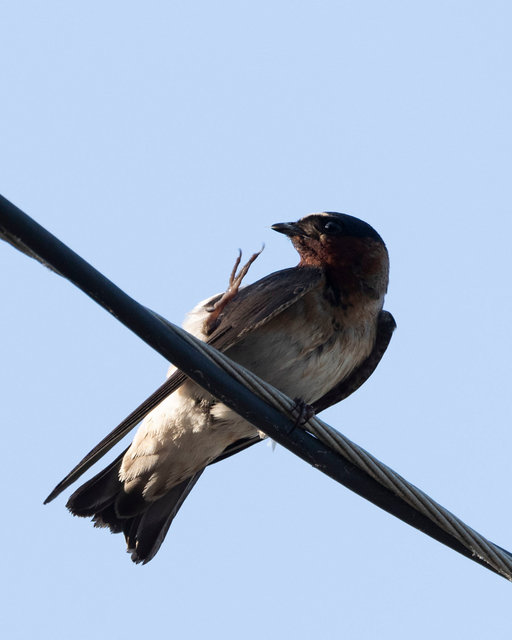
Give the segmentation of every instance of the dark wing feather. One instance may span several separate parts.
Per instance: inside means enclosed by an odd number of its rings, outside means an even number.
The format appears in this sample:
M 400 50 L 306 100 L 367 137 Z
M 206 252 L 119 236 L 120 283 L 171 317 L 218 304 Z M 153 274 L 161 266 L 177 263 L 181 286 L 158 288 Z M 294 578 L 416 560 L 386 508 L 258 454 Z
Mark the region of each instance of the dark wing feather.
M 266 323 L 293 304 L 310 291 L 322 283 L 324 276 L 322 270 L 308 267 L 300 268 L 295 267 L 276 272 L 240 290 L 233 300 L 227 304 L 219 319 L 219 324 L 208 339 L 208 343 L 223 352 L 238 342 L 243 336 Z M 101 458 L 141 421 L 147 414 L 169 395 L 178 389 L 187 378 L 181 371 L 176 371 L 150 396 L 128 416 L 109 434 L 85 456 L 53 490 L 45 500 L 46 505 L 72 484 L 88 469 Z
M 152 394 L 131 413 L 111 432 L 102 440 L 87 454 L 51 492 L 44 502 L 45 505 L 50 502 L 79 478 L 94 464 L 100 459 L 128 433 L 155 407 L 169 395 L 179 388 L 187 377 L 178 370 L 171 376 Z
M 345 399 L 359 388 L 372 374 L 378 365 L 388 346 L 396 326 L 396 322 L 390 312 L 385 311 L 381 311 L 378 320 L 376 339 L 374 347 L 368 358 L 345 379 L 335 386 L 323 396 L 312 404 L 314 411 L 318 413 L 331 406 Z
M 226 459 L 237 453 L 238 453 L 255 444 L 262 441 L 262 438 L 258 435 L 256 436 L 241 439 L 231 444 L 216 458 L 209 462 L 209 465 L 211 465 Z

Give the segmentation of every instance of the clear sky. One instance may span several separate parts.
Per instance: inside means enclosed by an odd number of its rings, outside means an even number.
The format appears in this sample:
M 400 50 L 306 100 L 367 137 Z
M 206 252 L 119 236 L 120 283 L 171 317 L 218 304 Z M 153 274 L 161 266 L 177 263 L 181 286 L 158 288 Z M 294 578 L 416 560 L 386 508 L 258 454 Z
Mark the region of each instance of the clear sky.
M 386 307 L 397 317 L 398 329 L 382 364 L 363 389 L 322 416 L 494 541 L 512 549 L 510 452 L 512 448 L 511 339 L 511 4 L 505 1 L 381 2 L 310 1 L 38 2 L 19 1 L 0 8 L 0 191 L 140 301 L 178 323 L 196 302 L 224 288 L 238 247 L 248 253 L 267 245 L 248 277 L 253 280 L 297 262 L 293 247 L 269 225 L 321 210 L 345 211 L 372 223 L 387 242 L 393 267 Z M 509 638 L 512 585 L 374 507 L 282 449 L 261 444 L 207 471 L 184 505 L 156 559 L 144 567 L 132 565 L 121 539 L 67 514 L 64 497 L 43 508 L 42 500 L 73 464 L 162 381 L 167 365 L 163 359 L 68 283 L 3 243 L 0 247 L 2 459 L 0 477 L 2 492 L 0 627 L 4 638 L 283 638 Z

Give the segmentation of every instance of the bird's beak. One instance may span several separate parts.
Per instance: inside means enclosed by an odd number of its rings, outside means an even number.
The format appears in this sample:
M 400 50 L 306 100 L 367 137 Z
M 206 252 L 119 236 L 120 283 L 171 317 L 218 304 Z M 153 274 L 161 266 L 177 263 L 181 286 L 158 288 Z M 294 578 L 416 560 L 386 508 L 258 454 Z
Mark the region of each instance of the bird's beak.
M 277 223 L 272 225 L 271 229 L 290 237 L 295 236 L 301 236 L 305 235 L 304 230 L 300 227 L 298 223 Z

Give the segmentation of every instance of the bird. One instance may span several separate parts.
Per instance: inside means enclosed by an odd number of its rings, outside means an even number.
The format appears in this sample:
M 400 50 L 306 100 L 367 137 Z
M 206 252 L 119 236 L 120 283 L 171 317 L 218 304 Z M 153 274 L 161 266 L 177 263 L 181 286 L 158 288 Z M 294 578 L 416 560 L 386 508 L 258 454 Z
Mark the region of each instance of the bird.
M 185 317 L 184 328 L 296 400 L 298 418 L 307 417 L 343 400 L 359 388 L 374 371 L 387 348 L 396 325 L 393 316 L 383 308 L 389 277 L 389 255 L 382 237 L 367 223 L 351 215 L 335 212 L 322 212 L 307 215 L 294 222 L 273 224 L 271 228 L 290 239 L 300 258 L 297 266 L 275 272 L 247 286 L 241 285 L 251 265 L 261 252 L 256 252 L 240 270 L 241 253 L 231 273 L 227 290 L 202 301 Z M 146 564 L 156 555 L 179 509 L 207 466 L 220 461 L 262 440 L 265 435 L 171 365 L 166 382 L 84 458 L 54 489 L 45 502 L 51 501 L 102 456 L 145 416 L 130 446 L 102 471 L 79 487 L 70 497 L 66 506 L 76 516 L 92 518 L 96 527 L 107 527 L 114 533 L 123 533 L 133 562 Z

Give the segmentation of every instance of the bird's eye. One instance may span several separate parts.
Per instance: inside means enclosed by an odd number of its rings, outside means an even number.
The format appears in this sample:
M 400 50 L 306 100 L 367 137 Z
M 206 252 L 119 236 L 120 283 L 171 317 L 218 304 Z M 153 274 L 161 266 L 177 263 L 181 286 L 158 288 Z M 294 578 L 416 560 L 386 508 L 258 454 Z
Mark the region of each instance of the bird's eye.
M 342 232 L 343 229 L 342 224 L 336 221 L 330 220 L 326 222 L 325 222 L 323 226 L 324 231 L 329 234 L 337 234 Z

